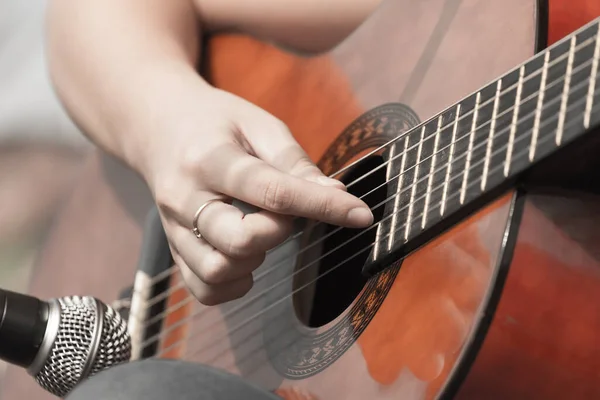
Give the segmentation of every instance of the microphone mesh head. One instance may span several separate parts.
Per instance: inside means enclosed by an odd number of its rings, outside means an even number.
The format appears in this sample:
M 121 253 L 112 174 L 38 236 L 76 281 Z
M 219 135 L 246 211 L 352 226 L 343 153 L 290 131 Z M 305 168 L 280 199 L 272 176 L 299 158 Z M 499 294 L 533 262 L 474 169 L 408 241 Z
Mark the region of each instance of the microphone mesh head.
M 60 321 L 56 337 L 44 364 L 40 370 L 35 376 L 36 381 L 47 391 L 59 397 L 64 397 L 84 379 L 114 365 L 124 362 L 129 361 L 131 354 L 131 342 L 125 322 L 118 313 L 111 308 L 91 297 L 82 297 L 74 296 L 57 299 L 60 310 Z M 95 334 L 100 322 L 102 322 L 102 332 Z M 95 339 L 98 344 L 94 347 Z M 98 319 L 99 314 L 102 321 Z

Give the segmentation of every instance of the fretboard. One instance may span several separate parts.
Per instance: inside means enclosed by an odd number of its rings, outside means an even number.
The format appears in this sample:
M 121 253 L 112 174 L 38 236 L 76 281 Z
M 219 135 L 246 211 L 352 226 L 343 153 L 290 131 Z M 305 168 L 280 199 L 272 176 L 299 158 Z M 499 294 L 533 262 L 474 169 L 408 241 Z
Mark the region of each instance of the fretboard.
M 372 274 L 384 267 L 391 255 L 395 257 L 406 255 L 436 235 L 440 227 L 480 199 L 512 183 L 528 168 L 591 130 L 600 120 L 600 84 L 599 79 L 600 39 L 599 20 L 595 20 L 513 70 L 420 125 L 405 133 L 387 147 L 389 183 L 395 193 L 389 193 L 383 220 L 379 223 L 377 238 L 367 271 Z

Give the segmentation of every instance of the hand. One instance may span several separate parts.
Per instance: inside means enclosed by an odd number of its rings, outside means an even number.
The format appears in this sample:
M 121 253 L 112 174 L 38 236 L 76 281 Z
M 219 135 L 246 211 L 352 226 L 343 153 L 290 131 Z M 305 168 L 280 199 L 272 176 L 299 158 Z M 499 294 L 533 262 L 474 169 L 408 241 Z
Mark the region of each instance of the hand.
M 346 227 L 364 227 L 372 224 L 372 213 L 364 202 L 347 193 L 342 183 L 327 177 L 313 164 L 283 123 L 262 109 L 236 96 L 206 85 L 191 85 L 164 102 L 175 106 L 163 111 L 173 124 L 154 127 L 142 172 L 153 191 L 174 258 L 188 287 L 202 304 L 213 305 L 241 297 L 252 288 L 252 272 L 263 263 L 266 252 L 281 243 L 290 235 L 294 215 Z M 231 199 L 237 199 L 260 208 L 258 212 L 245 215 L 230 203 Z M 220 198 L 225 200 L 210 203 L 200 213 L 197 224 L 201 239 L 192 232 L 192 221 L 197 210 L 208 201 Z

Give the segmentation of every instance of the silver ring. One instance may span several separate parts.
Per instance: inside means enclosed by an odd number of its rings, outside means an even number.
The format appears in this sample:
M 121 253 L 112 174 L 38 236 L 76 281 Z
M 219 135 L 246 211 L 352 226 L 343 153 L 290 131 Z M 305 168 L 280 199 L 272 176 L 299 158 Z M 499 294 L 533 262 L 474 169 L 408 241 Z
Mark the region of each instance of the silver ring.
M 202 238 L 202 236 L 198 228 L 198 220 L 201 213 L 208 205 L 214 202 L 224 200 L 221 198 L 215 198 L 210 200 L 209 200 L 200 206 L 196 212 L 193 219 L 192 223 L 192 227 L 193 227 L 192 231 L 198 239 Z

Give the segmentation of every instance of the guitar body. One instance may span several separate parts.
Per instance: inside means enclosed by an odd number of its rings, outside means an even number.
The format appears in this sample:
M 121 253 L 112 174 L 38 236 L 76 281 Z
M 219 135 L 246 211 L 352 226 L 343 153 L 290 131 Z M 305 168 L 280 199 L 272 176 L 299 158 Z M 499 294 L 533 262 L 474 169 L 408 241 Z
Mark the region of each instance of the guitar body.
M 148 190 L 135 174 L 104 154 L 96 153 L 82 167 L 81 174 L 56 219 L 33 275 L 31 292 L 43 298 L 86 293 L 112 303 L 124 289 L 156 281 L 156 274 L 169 277 L 157 309 L 136 319 L 140 300 L 131 305 L 130 327 L 135 331 L 137 355 L 176 358 L 205 363 L 239 374 L 288 400 L 427 399 L 441 398 L 488 399 L 586 399 L 600 397 L 600 343 L 596 339 L 600 324 L 600 251 L 595 249 L 600 237 L 600 196 L 579 191 L 561 192 L 521 188 L 508 191 L 483 208 L 454 225 L 402 260 L 398 259 L 367 282 L 360 274 L 362 263 L 335 271 L 314 284 L 326 267 L 308 268 L 310 257 L 280 266 L 281 260 L 296 252 L 311 236 L 307 233 L 273 253 L 257 272 L 255 286 L 245 298 L 218 307 L 206 308 L 191 299 L 174 269 L 139 270 L 143 238 L 153 226 L 144 224 L 153 206 Z M 206 40 L 201 73 L 217 86 L 248 99 L 283 120 L 309 154 L 327 174 L 334 172 L 406 131 L 534 55 L 538 51 L 600 15 L 600 3 L 594 0 L 451 0 L 386 0 L 354 33 L 329 53 L 307 58 L 242 35 L 222 35 Z M 10 367 L 1 395 L 6 399 L 50 399 L 24 372 Z M 351 180 L 391 157 L 382 153 L 345 178 Z M 152 319 L 155 330 L 144 330 Z

